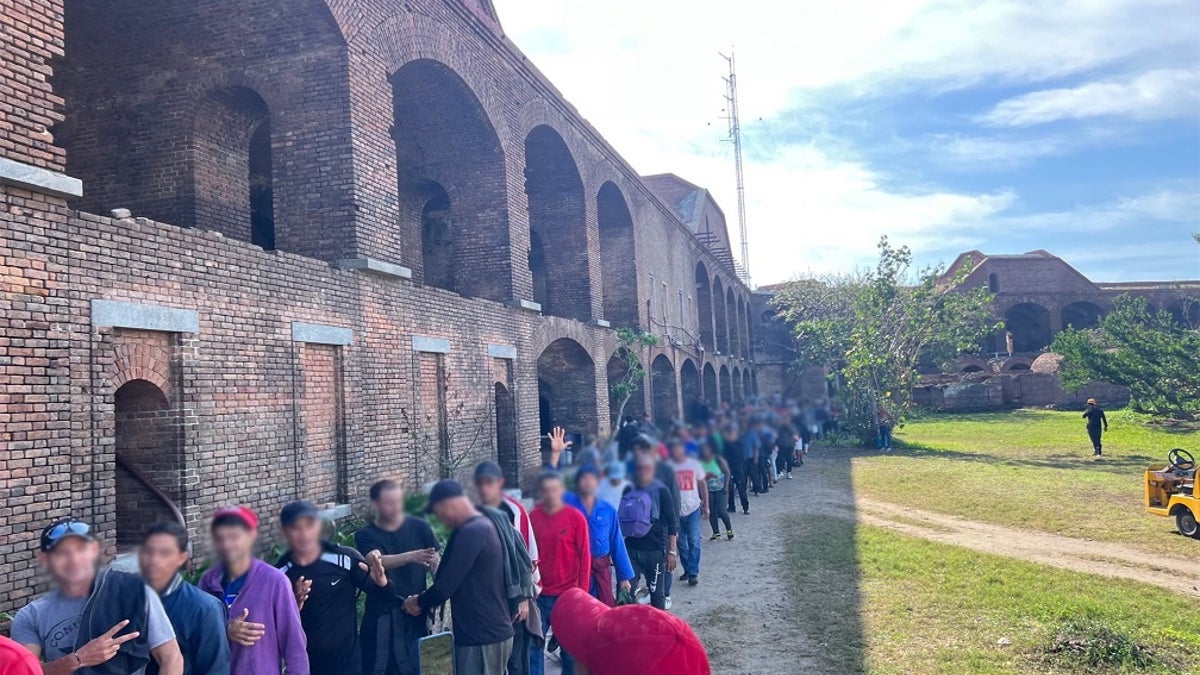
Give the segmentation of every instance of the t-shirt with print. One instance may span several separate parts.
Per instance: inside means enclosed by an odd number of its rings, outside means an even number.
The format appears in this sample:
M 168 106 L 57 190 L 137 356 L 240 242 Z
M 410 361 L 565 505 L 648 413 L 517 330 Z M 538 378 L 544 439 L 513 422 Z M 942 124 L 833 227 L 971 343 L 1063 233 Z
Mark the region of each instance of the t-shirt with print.
M 705 478 L 705 472 L 699 461 L 690 457 L 679 463 L 671 462 L 671 466 L 674 471 L 680 495 L 680 516 L 687 516 L 694 512 L 701 507 L 701 500 L 699 490 L 699 483 Z
M 67 597 L 57 590 L 40 597 L 19 611 L 12 621 L 11 638 L 22 645 L 40 645 L 44 662 L 50 662 L 66 656 L 73 652 L 83 614 L 88 597 Z M 146 628 L 148 648 L 153 649 L 175 639 L 174 630 L 156 592 L 147 587 L 145 592 L 147 621 Z M 146 669 L 142 668 L 129 675 L 142 675 Z

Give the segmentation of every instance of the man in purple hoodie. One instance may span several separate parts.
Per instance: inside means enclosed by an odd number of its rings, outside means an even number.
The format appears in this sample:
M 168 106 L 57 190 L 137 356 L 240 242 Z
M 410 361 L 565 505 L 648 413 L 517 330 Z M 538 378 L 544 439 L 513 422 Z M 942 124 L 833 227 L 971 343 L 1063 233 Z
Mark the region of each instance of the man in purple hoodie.
M 254 557 L 253 548 L 258 532 L 258 517 L 247 507 L 227 507 L 214 513 L 211 529 L 218 562 L 201 579 L 200 588 L 223 601 L 227 610 L 227 630 L 231 651 L 231 675 L 277 675 L 286 671 L 287 675 L 310 675 L 305 636 L 291 583 L 281 571 Z

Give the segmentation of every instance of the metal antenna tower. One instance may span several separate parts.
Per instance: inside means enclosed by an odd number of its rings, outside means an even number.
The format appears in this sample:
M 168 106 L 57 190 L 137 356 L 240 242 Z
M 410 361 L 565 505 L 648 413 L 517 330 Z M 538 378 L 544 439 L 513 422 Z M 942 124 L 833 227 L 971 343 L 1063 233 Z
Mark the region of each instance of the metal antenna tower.
M 733 144 L 736 168 L 738 219 L 740 242 L 740 265 L 739 275 L 744 283 L 750 285 L 750 271 L 748 255 L 748 243 L 745 208 L 745 197 L 743 157 L 738 106 L 737 84 L 734 53 L 731 49 L 730 55 L 720 54 L 728 63 L 728 76 L 723 78 L 727 86 L 726 98 L 728 114 L 727 119 L 729 128 L 727 140 Z

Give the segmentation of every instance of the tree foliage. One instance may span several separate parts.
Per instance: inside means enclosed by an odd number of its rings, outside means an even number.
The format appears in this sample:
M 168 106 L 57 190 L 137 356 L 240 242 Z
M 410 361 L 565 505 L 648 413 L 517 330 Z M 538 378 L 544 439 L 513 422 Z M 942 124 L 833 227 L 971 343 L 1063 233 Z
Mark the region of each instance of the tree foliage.
M 618 328 L 617 335 L 619 345 L 615 355 L 624 362 L 624 374 L 619 380 L 609 382 L 610 395 L 617 404 L 616 408 L 617 412 L 613 434 L 623 415 L 629 401 L 639 390 L 647 374 L 642 362 L 641 355 L 644 349 L 658 345 L 658 338 L 651 333 L 628 328 Z
M 1115 300 L 1113 310 L 1102 318 L 1097 327 L 1085 330 L 1068 329 L 1057 335 L 1051 350 L 1061 355 L 1060 371 L 1063 387 L 1073 390 L 1095 381 L 1109 382 L 1130 388 L 1132 406 L 1137 410 L 1159 416 L 1180 419 L 1200 417 L 1200 333 L 1180 324 L 1166 311 L 1151 313 L 1144 299 L 1122 296 Z
M 911 406 L 911 389 L 918 376 L 918 365 L 923 362 L 945 363 L 963 351 L 976 351 L 983 336 L 998 327 L 991 314 L 991 295 L 986 288 L 966 289 L 958 288 L 969 267 L 946 279 L 944 267 L 912 268 L 912 254 L 908 246 L 893 247 L 885 236 L 878 244 L 880 258 L 875 268 L 851 274 L 797 280 L 785 286 L 773 300 L 783 318 L 794 327 L 800 356 L 798 366 L 820 365 L 831 368 L 845 412 L 843 426 L 866 440 L 874 437 L 880 408 L 896 419 L 903 419 Z

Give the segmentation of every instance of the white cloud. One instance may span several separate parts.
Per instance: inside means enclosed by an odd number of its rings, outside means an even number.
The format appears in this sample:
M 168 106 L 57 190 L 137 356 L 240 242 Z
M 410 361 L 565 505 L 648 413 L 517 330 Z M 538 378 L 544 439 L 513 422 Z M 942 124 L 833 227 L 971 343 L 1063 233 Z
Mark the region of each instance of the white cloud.
M 1077 87 L 1035 91 L 1002 101 L 979 120 L 985 124 L 993 126 L 1018 127 L 1037 125 L 1060 120 L 1118 116 L 1142 120 L 1181 117 L 1200 118 L 1200 72 L 1194 69 L 1156 69 L 1126 79 L 1090 82 Z

